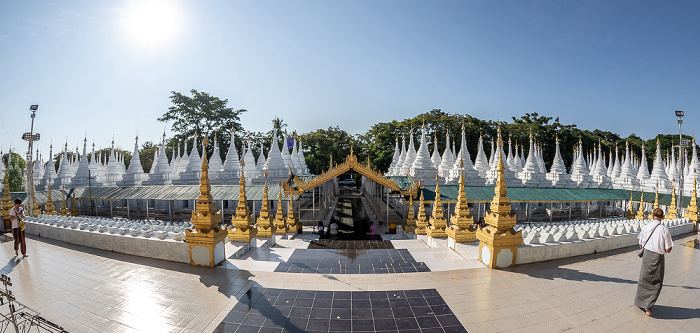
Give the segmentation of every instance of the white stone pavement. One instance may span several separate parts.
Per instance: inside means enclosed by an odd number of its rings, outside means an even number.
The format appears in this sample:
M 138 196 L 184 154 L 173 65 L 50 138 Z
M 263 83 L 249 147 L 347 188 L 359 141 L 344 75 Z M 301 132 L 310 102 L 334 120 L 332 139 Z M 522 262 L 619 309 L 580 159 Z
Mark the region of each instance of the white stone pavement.
M 266 263 L 251 256 L 246 270 L 231 269 L 231 263 L 215 270 L 93 249 L 28 235 L 28 257 L 15 261 L 12 242 L 0 243 L 0 256 L 7 261 L 1 272 L 10 276 L 13 282 L 12 290 L 20 302 L 40 312 L 43 317 L 73 332 L 211 332 L 251 286 L 307 290 L 386 290 L 436 288 L 468 332 L 646 332 L 690 332 L 700 330 L 700 250 L 679 245 L 695 236 L 686 236 L 674 241 L 676 245 L 667 260 L 665 285 L 654 311 L 654 318 L 647 317 L 632 304 L 640 263 L 633 248 L 521 266 L 504 270 L 490 270 L 473 261 L 457 257 L 448 249 L 429 249 L 414 241 L 405 245 L 417 260 L 425 260 L 432 272 L 394 274 L 316 274 L 271 272 Z

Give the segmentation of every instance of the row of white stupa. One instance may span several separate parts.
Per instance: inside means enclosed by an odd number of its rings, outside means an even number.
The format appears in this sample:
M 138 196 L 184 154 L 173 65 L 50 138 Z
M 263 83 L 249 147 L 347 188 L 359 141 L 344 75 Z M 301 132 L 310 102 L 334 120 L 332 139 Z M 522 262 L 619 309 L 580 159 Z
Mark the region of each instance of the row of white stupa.
M 657 189 L 662 193 L 670 193 L 674 186 L 678 189 L 680 173 L 684 175 L 683 193 L 688 196 L 693 191 L 693 178 L 700 178 L 700 171 L 696 146 L 693 139 L 692 157 L 683 156 L 684 166 L 681 171 L 673 151 L 668 161 L 663 160 L 658 139 L 656 154 L 651 174 L 648 169 L 644 147 L 642 147 L 641 161 L 636 161 L 627 144 L 624 155 L 620 157 L 616 148 L 614 158 L 611 151 L 608 161 L 599 144 L 587 157 L 583 152 L 581 140 L 575 150 L 572 164 L 568 172 L 562 158 L 557 137 L 555 155 L 549 173 L 546 169 L 541 148 L 534 141 L 530 134 L 529 153 L 526 158 L 523 150 L 517 148 L 513 151 L 510 138 L 508 142 L 508 152 L 504 151 L 501 135 L 499 127 L 496 150 L 491 142 L 491 157 L 487 158 L 483 145 L 483 137 L 479 138 L 476 157 L 473 162 L 466 147 L 466 135 L 462 128 L 460 149 L 456 152 L 453 140 L 450 148 L 450 137 L 448 132 L 445 139 L 448 144 L 441 156 L 437 148 L 437 140 L 433 141 L 434 149 L 431 157 L 426 139 L 425 127 L 423 127 L 418 150 L 415 150 L 412 131 L 407 149 L 405 140 L 400 144 L 397 138 L 391 165 L 386 175 L 391 176 L 411 175 L 415 180 L 421 180 L 427 184 L 435 184 L 438 173 L 441 184 L 456 184 L 460 174 L 460 163 L 463 163 L 465 184 L 472 186 L 493 186 L 497 176 L 497 152 L 503 153 L 506 164 L 505 176 L 508 187 L 539 187 L 620 189 L 653 191 Z
M 165 133 L 162 142 L 156 153 L 149 173 L 144 172 L 138 152 L 138 136 L 136 139 L 134 151 L 127 170 L 122 156 L 115 154 L 114 142 L 108 161 L 104 164 L 104 156 L 88 160 L 86 152 L 88 140 L 84 140 L 83 154 L 78 158 L 75 153 L 72 163 L 67 158 L 67 144 L 66 144 L 56 173 L 52 159 L 45 164 L 40 162 L 34 165 L 34 184 L 36 188 L 46 190 L 50 179 L 52 188 L 71 187 L 102 186 L 118 187 L 157 185 L 196 185 L 200 183 L 202 159 L 194 143 L 187 155 L 187 149 L 180 155 L 180 144 L 173 158 L 169 160 L 165 150 Z M 292 151 L 286 148 L 280 148 L 277 138 L 277 130 L 273 130 L 273 139 L 267 157 L 264 156 L 262 144 L 260 148 L 261 152 L 257 158 L 257 162 L 252 150 L 252 143 L 249 139 L 240 157 L 234 144 L 231 145 L 223 162 L 215 139 L 213 153 L 209 161 L 209 177 L 212 184 L 238 184 L 242 170 L 248 179 L 253 180 L 264 178 L 274 181 L 284 180 L 290 175 L 290 171 L 296 174 L 309 174 L 302 148 L 302 143 L 294 141 Z M 292 141 L 286 136 L 284 143 Z M 92 156 L 96 156 L 93 143 Z M 199 139 L 195 133 L 195 142 Z M 52 147 L 49 156 L 53 156 Z

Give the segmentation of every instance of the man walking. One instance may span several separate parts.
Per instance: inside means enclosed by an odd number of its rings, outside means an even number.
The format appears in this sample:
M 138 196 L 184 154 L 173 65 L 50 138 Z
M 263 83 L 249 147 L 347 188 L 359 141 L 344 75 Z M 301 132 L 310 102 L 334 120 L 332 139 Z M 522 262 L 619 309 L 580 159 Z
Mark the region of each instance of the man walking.
M 653 211 L 653 218 L 652 222 L 643 227 L 638 237 L 640 248 L 644 249 L 643 253 L 641 270 L 635 300 L 635 305 L 646 312 L 646 316 L 651 316 L 651 309 L 657 300 L 663 285 L 665 263 L 663 254 L 671 252 L 673 244 L 669 230 L 660 223 L 664 217 L 664 212 L 658 208 Z

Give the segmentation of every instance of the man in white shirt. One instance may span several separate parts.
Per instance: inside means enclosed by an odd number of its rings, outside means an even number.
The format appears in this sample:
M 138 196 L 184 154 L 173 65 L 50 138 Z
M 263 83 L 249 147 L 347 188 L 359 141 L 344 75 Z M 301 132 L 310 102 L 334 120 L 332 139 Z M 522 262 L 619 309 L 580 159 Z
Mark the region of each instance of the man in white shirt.
M 25 214 L 23 209 L 21 206 L 23 200 L 16 198 L 14 202 L 14 207 L 10 209 L 9 214 L 11 222 L 13 235 L 14 239 L 14 245 L 15 255 L 18 256 L 18 249 L 21 249 L 21 252 L 24 257 L 27 257 L 26 250 L 26 241 L 24 231 L 19 224 L 20 220 L 25 218 Z
M 653 211 L 653 218 L 652 222 L 643 227 L 638 237 L 639 243 L 639 247 L 644 249 L 640 274 L 635 300 L 635 305 L 646 312 L 646 316 L 651 316 L 651 309 L 657 300 L 663 285 L 665 263 L 664 258 L 664 254 L 671 252 L 673 244 L 669 230 L 661 223 L 664 217 L 664 212 L 658 208 Z

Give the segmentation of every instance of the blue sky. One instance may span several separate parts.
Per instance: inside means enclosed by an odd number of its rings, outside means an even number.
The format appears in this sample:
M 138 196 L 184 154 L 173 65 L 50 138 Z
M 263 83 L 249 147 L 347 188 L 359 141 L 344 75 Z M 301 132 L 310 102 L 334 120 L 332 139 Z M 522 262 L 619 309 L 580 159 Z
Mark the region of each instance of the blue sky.
M 166 125 L 155 120 L 170 107 L 169 92 L 196 89 L 229 100 L 229 107 L 248 109 L 241 121 L 248 130 L 268 131 L 273 117 L 282 117 L 291 128 L 303 132 L 336 125 L 351 133 L 363 133 L 374 123 L 412 117 L 434 108 L 496 120 L 537 112 L 586 129 L 599 129 L 650 138 L 659 133 L 678 133 L 674 110 L 686 110 L 684 132 L 690 133 L 700 121 L 700 36 L 699 3 L 691 1 L 206 1 L 6 1 L 0 2 L 0 144 L 5 152 L 10 145 L 26 147 L 20 135 L 29 129 L 29 104 L 40 104 L 34 128 L 43 135 L 38 147 L 47 155 L 49 142 L 62 146 L 67 140 L 71 150 L 86 137 L 98 147 L 107 147 L 114 136 L 118 145 L 131 150 L 137 130 L 141 141 L 158 141 Z

